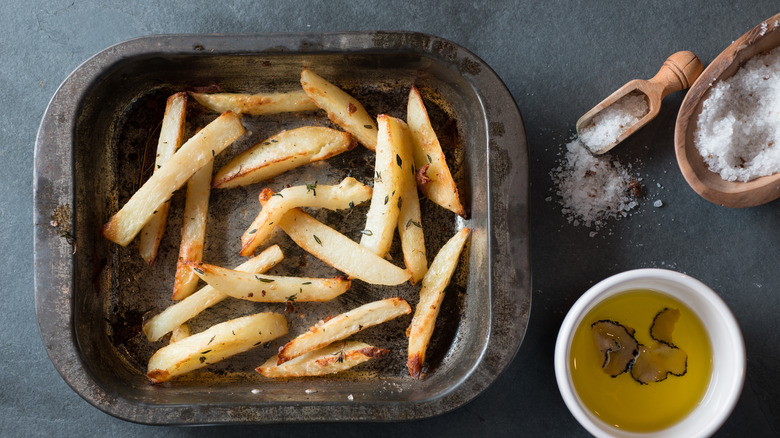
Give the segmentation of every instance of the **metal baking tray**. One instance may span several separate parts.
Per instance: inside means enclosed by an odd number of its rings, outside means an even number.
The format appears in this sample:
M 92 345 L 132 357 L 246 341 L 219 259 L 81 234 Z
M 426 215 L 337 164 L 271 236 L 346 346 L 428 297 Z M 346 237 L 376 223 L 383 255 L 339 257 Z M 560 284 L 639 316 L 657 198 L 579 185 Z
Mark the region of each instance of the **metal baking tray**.
M 477 396 L 508 366 L 523 340 L 530 307 L 527 150 L 522 119 L 513 98 L 496 74 L 481 59 L 450 41 L 425 34 L 402 32 L 352 32 L 316 34 L 202 35 L 151 36 L 127 41 L 102 51 L 76 69 L 59 88 L 46 110 L 36 139 L 34 185 L 35 213 L 35 304 L 40 332 L 49 357 L 66 382 L 83 398 L 105 412 L 130 421 L 154 424 L 264 423 L 298 421 L 384 421 L 423 418 L 453 410 Z M 123 249 L 100 237 L 100 226 L 126 202 L 148 173 L 166 97 L 176 91 L 217 84 L 226 92 L 286 91 L 299 87 L 299 73 L 305 65 L 359 98 L 371 114 L 387 113 L 404 119 L 407 92 L 414 83 L 421 90 L 470 216 L 465 220 L 423 199 L 421 204 L 429 262 L 454 231 L 468 225 L 473 233 L 445 298 L 428 355 L 424 380 L 414 381 L 405 370 L 407 316 L 362 332 L 353 337 L 391 350 L 390 355 L 334 377 L 269 380 L 252 371 L 281 345 L 319 320 L 376 299 L 399 295 L 415 306 L 420 286 L 376 287 L 354 280 L 351 290 L 330 303 L 298 303 L 288 316 L 290 335 L 268 344 L 162 385 L 151 385 L 144 376 L 150 354 L 167 342 L 149 343 L 140 331 L 141 321 L 170 305 L 170 294 L 177 255 L 183 194 L 173 196 L 170 220 L 155 266 L 145 266 L 134 243 Z M 256 196 L 263 185 L 212 191 L 203 261 L 232 268 L 240 262 L 238 238 L 260 209 Z M 371 184 L 373 160 L 370 152 L 361 147 L 323 162 L 303 167 L 267 182 L 275 190 L 293 182 L 335 183 L 349 175 Z M 216 158 L 215 170 L 241 150 L 279 131 L 307 124 L 331 126 L 324 114 L 305 113 L 266 117 L 243 117 L 249 133 Z M 272 240 L 282 247 L 286 259 L 271 272 L 282 275 L 334 276 L 338 272 L 305 253 L 281 233 Z M 283 311 L 284 305 L 267 305 L 230 299 L 190 321 L 194 333 L 227 319 L 267 310 Z M 314 216 L 358 240 L 362 214 L 318 211 Z M 190 130 L 203 125 L 213 116 L 195 110 L 189 114 Z M 397 242 L 390 255 L 401 261 Z

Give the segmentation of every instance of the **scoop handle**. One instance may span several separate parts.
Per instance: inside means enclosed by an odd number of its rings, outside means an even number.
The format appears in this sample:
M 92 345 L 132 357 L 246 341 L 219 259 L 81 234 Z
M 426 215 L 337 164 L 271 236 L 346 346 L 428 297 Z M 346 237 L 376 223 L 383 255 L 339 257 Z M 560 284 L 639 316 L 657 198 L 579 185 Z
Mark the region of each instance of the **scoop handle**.
M 659 71 L 649 82 L 653 83 L 662 87 L 661 95 L 661 99 L 672 93 L 689 88 L 699 76 L 703 70 L 703 65 L 700 59 L 693 53 L 689 51 L 679 51 L 668 57 Z

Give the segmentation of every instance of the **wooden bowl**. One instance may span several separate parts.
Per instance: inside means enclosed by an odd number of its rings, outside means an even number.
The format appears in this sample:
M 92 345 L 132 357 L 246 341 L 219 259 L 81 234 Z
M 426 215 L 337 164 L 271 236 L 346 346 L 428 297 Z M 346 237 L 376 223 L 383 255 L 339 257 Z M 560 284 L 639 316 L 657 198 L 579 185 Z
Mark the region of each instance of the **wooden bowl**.
M 705 69 L 687 93 L 677 117 L 675 129 L 675 148 L 678 164 L 687 182 L 699 195 L 716 204 L 734 208 L 757 206 L 774 200 L 780 197 L 780 173 L 762 177 L 747 182 L 725 181 L 718 173 L 711 172 L 694 144 L 694 134 L 703 102 L 708 97 L 710 88 L 719 82 L 732 76 L 750 58 L 780 46 L 780 14 L 776 14 L 758 25 L 734 42 L 715 58 L 711 64 Z

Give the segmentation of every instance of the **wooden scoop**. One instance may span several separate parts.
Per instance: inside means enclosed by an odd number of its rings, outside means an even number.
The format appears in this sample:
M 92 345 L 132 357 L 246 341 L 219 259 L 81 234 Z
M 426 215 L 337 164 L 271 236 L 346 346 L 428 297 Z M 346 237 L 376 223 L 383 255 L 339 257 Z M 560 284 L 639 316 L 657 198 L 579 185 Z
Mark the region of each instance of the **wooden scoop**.
M 645 96 L 648 105 L 649 111 L 634 124 L 624 131 L 611 143 L 595 151 L 587 147 L 593 154 L 597 155 L 605 153 L 627 138 L 657 116 L 660 110 L 662 100 L 670 93 L 686 89 L 697 79 L 703 68 L 702 63 L 696 55 L 689 51 L 681 51 L 671 55 L 664 63 L 660 70 L 651 80 L 632 80 L 616 91 L 580 118 L 575 125 L 578 136 L 582 137 L 582 130 L 590 125 L 594 117 L 608 107 L 629 94 L 640 94 Z
M 702 104 L 713 85 L 734 75 L 741 65 L 752 57 L 780 46 L 780 13 L 761 23 L 734 42 L 716 57 L 693 85 L 683 101 L 675 127 L 675 148 L 678 164 L 688 184 L 701 196 L 713 203 L 734 208 L 754 206 L 769 202 L 780 197 L 780 173 L 762 177 L 746 182 L 723 180 L 720 175 L 709 170 L 693 141 Z

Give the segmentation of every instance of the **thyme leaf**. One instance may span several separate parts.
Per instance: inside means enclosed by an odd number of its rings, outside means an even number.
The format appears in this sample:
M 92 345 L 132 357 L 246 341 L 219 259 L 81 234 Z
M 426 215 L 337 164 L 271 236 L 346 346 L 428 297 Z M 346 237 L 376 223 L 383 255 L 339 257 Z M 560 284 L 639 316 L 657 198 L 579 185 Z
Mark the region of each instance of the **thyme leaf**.
M 316 195 L 317 182 L 316 179 L 314 183 L 306 184 L 307 192 L 308 193 L 309 191 L 313 192 L 313 196 L 317 196 Z
M 344 349 L 346 345 L 346 341 L 342 343 L 342 348 L 338 351 L 334 353 L 332 353 L 332 355 L 337 356 L 336 361 L 339 363 L 343 363 L 343 362 L 346 357 L 344 351 Z

